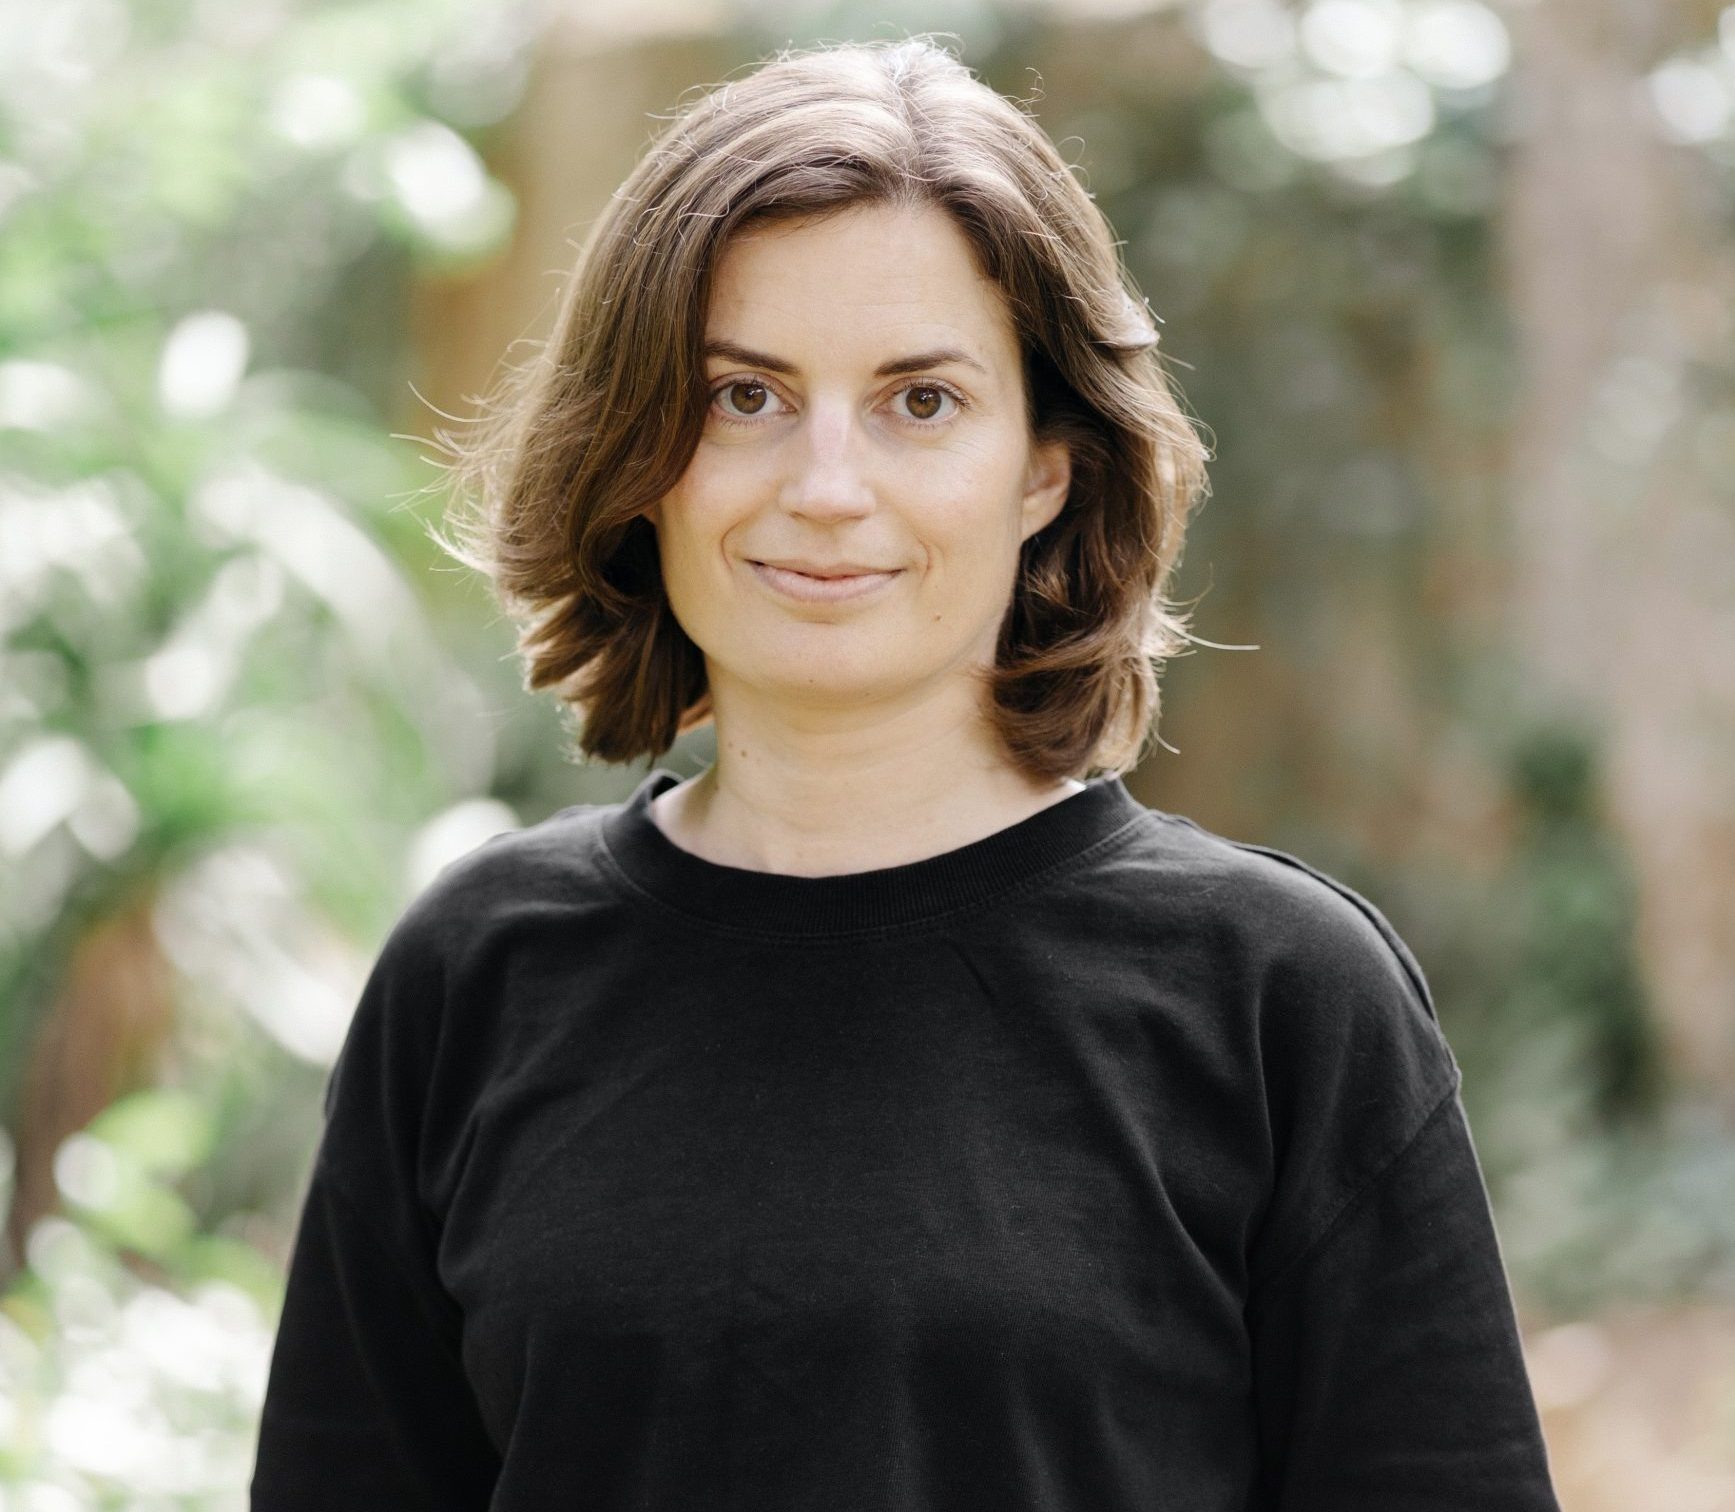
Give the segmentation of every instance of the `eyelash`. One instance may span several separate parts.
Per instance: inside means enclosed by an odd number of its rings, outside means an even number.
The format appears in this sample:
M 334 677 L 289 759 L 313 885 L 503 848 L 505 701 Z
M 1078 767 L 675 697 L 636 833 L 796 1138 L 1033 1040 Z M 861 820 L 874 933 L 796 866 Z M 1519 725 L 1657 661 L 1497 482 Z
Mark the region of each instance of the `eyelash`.
M 952 385 L 940 380 L 925 378 L 911 381 L 895 391 L 898 396 L 913 389 L 930 388 L 946 394 L 954 400 L 958 408 L 954 415 L 925 421 L 898 416 L 898 423 L 917 430 L 937 430 L 970 406 L 971 401 Z M 718 396 L 727 389 L 737 386 L 759 386 L 774 394 L 777 389 L 760 375 L 743 375 L 721 380 L 709 390 L 708 407 L 715 418 L 726 424 L 738 427 L 751 427 L 765 422 L 761 419 L 732 416 L 716 407 Z

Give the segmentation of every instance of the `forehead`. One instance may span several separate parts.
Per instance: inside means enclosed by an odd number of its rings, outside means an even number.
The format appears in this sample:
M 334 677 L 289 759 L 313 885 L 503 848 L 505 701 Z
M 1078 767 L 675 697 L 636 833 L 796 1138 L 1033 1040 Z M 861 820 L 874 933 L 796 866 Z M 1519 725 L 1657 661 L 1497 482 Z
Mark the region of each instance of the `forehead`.
M 970 243 L 949 215 L 937 208 L 898 209 L 874 206 L 855 208 L 821 220 L 808 220 L 747 231 L 732 239 L 716 262 L 706 334 L 797 356 L 846 356 L 858 348 L 865 354 L 893 345 L 960 346 L 991 368 L 1018 358 L 1017 332 L 999 289 L 979 272 Z

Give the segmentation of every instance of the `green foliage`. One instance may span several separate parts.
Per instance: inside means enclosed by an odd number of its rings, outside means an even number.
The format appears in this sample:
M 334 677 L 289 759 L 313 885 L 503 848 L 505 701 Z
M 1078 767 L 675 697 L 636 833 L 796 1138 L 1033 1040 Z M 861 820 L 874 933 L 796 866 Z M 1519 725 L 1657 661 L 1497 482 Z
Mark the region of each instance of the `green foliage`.
M 1567 1317 L 1612 1301 L 1711 1293 L 1735 1285 L 1735 1229 L 1720 1202 L 1705 1202 L 1717 1180 L 1735 1173 L 1735 1144 L 1694 1123 L 1689 1107 L 1673 1102 L 1663 1047 L 1638 964 L 1638 892 L 1624 852 L 1604 816 L 1598 736 L 1581 719 L 1528 712 L 1503 725 L 1512 839 L 1502 870 L 1459 903 L 1457 967 L 1446 976 L 1469 1109 L 1491 1191 L 1500 1209 L 1506 1260 L 1526 1297 Z
M 464 271 L 505 245 L 515 206 L 470 141 L 516 104 L 533 30 L 523 7 L 438 0 L 222 8 L 148 0 L 0 0 L 0 599 L 0 804 L 9 878 L 0 895 L 0 1097 L 15 1128 L 22 1071 L 80 940 L 141 890 L 148 895 L 178 1009 L 167 1085 L 125 1095 L 54 1152 L 61 1210 L 30 1229 L 0 1310 L 0 1491 L 43 1506 L 218 1508 L 241 1505 L 295 1199 L 323 1079 L 369 947 L 410 885 L 400 859 L 427 816 L 490 785 L 477 686 L 444 648 L 388 506 L 426 482 L 412 449 L 387 434 L 405 392 L 402 302 L 417 273 Z

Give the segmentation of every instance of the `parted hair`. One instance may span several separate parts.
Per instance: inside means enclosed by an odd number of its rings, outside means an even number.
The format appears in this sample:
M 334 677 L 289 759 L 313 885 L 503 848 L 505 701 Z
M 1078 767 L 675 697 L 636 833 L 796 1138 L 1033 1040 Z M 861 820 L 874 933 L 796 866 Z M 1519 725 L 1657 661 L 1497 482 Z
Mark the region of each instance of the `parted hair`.
M 704 656 L 675 619 L 664 591 L 654 530 L 642 513 L 677 484 L 699 445 L 709 401 L 702 351 L 713 270 L 733 234 L 871 205 L 943 209 L 967 237 L 980 271 L 1003 295 L 1022 347 L 1027 420 L 1034 440 L 1065 439 L 1071 451 L 1070 494 L 1057 518 L 1022 543 L 1015 585 L 984 687 L 984 712 L 1013 765 L 1038 781 L 1126 771 L 1142 758 L 1158 721 L 1160 665 L 1185 649 L 1188 613 L 1166 596 L 1192 508 L 1208 494 L 1208 450 L 1162 370 L 1152 314 L 1120 260 L 1108 221 L 1025 106 L 993 90 L 930 35 L 784 51 L 674 110 L 586 236 L 565 286 L 553 330 L 528 361 L 507 368 L 462 435 L 438 430 L 454 540 L 431 531 L 442 550 L 489 579 L 497 602 L 517 627 L 526 690 L 554 689 L 572 723 L 577 759 L 621 763 L 659 755 L 712 714 Z

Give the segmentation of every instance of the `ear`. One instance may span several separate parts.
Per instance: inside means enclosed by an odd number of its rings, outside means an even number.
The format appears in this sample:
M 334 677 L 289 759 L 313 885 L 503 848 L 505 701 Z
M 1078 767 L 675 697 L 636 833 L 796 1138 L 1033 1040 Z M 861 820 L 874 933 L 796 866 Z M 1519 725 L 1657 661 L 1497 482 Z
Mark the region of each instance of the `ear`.
M 1069 493 L 1071 481 L 1071 459 L 1069 446 L 1061 439 L 1033 445 L 1022 506 L 1021 539 L 1027 539 L 1050 524 L 1063 509 Z

